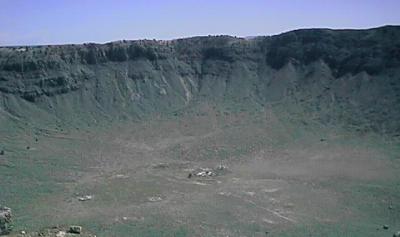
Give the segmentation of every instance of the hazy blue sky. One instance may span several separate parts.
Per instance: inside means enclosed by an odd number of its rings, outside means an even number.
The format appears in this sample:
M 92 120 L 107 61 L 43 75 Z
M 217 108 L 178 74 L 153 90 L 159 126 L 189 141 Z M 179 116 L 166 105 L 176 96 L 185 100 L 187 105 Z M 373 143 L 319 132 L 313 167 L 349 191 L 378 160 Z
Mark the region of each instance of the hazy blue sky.
M 226 34 L 240 36 L 269 35 L 299 28 L 321 27 L 336 28 L 367 28 L 390 24 L 400 24 L 400 0 L 263 0 L 125 0 L 0 0 L 0 45 L 52 44 L 92 42 L 104 42 L 123 39 L 167 39 L 201 35 Z

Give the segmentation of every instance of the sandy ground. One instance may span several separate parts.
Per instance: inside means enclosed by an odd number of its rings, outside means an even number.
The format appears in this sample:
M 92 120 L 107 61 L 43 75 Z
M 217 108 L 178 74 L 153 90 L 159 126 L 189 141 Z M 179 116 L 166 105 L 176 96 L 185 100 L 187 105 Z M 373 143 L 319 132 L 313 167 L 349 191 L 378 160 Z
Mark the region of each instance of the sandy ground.
M 46 167 L 38 177 L 43 176 L 57 188 L 40 189 L 41 181 L 32 179 L 32 198 L 27 201 L 19 197 L 20 193 L 2 196 L 3 201 L 13 204 L 9 197 L 20 199 L 16 208 L 17 229 L 69 223 L 78 223 L 87 226 L 100 236 L 129 236 L 133 233 L 145 233 L 149 236 L 186 236 L 274 236 L 282 231 L 317 225 L 338 227 L 344 223 L 352 223 L 373 232 L 372 236 L 379 236 L 381 225 L 387 223 L 396 228 L 400 222 L 398 208 L 375 216 L 373 208 L 363 210 L 364 206 L 373 205 L 386 210 L 400 200 L 398 194 L 392 195 L 397 190 L 399 177 L 397 169 L 400 163 L 389 154 L 370 137 L 359 137 L 332 130 L 310 130 L 287 126 L 277 118 L 240 114 L 220 118 L 213 116 L 191 116 L 125 124 L 106 129 L 57 133 L 41 134 L 37 142 L 32 142 L 30 150 L 24 152 L 24 162 L 30 162 L 31 167 L 42 165 Z M 219 174 L 199 178 L 196 174 L 202 168 L 209 168 Z M 26 138 L 15 144 L 16 149 L 26 142 Z M 146 228 L 158 230 L 154 232 L 139 232 Z M 87 195 L 91 196 L 85 202 L 78 199 Z M 61 168 L 56 165 L 59 159 L 64 162 Z M 7 161 L 12 163 L 12 151 Z M 223 170 L 219 172 L 217 167 L 223 165 Z M 373 186 L 378 192 L 369 190 Z M 117 229 L 124 230 L 115 235 Z M 190 172 L 193 176 L 188 178 Z

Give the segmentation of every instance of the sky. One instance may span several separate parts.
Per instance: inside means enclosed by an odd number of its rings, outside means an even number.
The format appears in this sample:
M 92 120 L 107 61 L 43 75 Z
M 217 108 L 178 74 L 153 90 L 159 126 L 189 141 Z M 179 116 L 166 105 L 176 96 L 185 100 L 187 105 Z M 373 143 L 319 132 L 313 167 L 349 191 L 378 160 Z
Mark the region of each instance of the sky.
M 0 0 L 0 45 L 27 45 L 81 43 L 90 42 L 102 43 L 116 40 L 157 39 L 163 40 L 203 35 L 232 35 L 241 37 L 263 35 L 272 35 L 291 30 L 302 28 L 370 28 L 385 25 L 400 25 L 400 0 Z

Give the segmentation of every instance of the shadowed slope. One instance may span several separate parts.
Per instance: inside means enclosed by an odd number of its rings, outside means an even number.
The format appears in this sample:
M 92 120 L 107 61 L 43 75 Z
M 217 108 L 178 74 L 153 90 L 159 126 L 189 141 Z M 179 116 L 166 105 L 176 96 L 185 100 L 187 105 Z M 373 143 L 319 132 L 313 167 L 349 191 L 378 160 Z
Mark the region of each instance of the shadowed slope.
M 298 30 L 271 37 L 259 37 L 249 40 L 227 36 L 199 37 L 169 41 L 122 41 L 100 45 L 96 44 L 0 48 L 0 81 L 1 115 L 23 117 L 28 121 L 34 118 L 52 120 L 56 118 L 76 124 L 76 120 L 89 122 L 103 118 L 107 119 L 135 117 L 148 113 L 162 113 L 174 111 L 187 107 L 193 101 L 208 100 L 231 101 L 263 104 L 280 102 L 289 103 L 308 117 L 312 117 L 325 123 L 350 125 L 360 130 L 373 130 L 397 136 L 400 132 L 400 80 L 398 76 L 400 61 L 400 28 L 394 25 L 368 30 L 340 30 L 318 29 Z

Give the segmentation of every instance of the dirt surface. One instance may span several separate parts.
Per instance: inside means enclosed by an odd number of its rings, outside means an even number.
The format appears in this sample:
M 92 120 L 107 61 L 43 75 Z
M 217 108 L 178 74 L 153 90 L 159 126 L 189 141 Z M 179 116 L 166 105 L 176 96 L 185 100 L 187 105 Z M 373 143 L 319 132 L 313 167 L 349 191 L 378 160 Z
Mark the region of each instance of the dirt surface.
M 122 236 L 351 236 L 390 236 L 400 229 L 400 83 L 400 26 L 386 26 L 367 30 L 340 30 L 318 29 L 290 31 L 277 36 L 248 39 L 226 36 L 197 37 L 168 41 L 146 40 L 93 44 L 25 47 L 0 47 L 0 205 L 12 208 L 14 234 L 36 232 L 55 226 L 78 225 L 99 237 Z
M 28 165 L 36 178 L 27 180 L 20 172 L 14 173 L 14 177 L 3 184 L 13 186 L 1 197 L 15 209 L 17 230 L 28 228 L 43 228 L 51 224 L 78 224 L 83 225 L 98 236 L 143 236 L 265 236 L 266 231 L 271 236 L 299 232 L 330 236 L 342 236 L 340 230 L 358 237 L 370 232 L 372 236 L 382 236 L 381 225 L 385 223 L 399 229 L 398 165 L 396 146 L 373 136 L 355 136 L 340 130 L 323 129 L 310 131 L 306 128 L 287 126 L 284 117 L 265 123 L 264 113 L 254 114 L 241 113 L 217 117 L 211 108 L 204 116 L 187 114 L 177 118 L 168 118 L 136 123 L 121 124 L 97 130 L 75 131 L 40 136 L 37 142 L 30 143 L 31 150 L 27 150 L 23 144 L 31 138 L 18 142 L 6 158 L 15 168 L 2 167 L 3 171 L 12 172 L 17 166 L 14 154 L 19 154 L 19 159 Z M 201 176 L 195 175 L 207 167 L 216 174 Z M 29 191 L 18 185 L 24 180 L 29 186 Z M 31 197 L 22 197 L 23 192 L 31 193 Z M 187 127 L 189 121 L 193 124 Z

